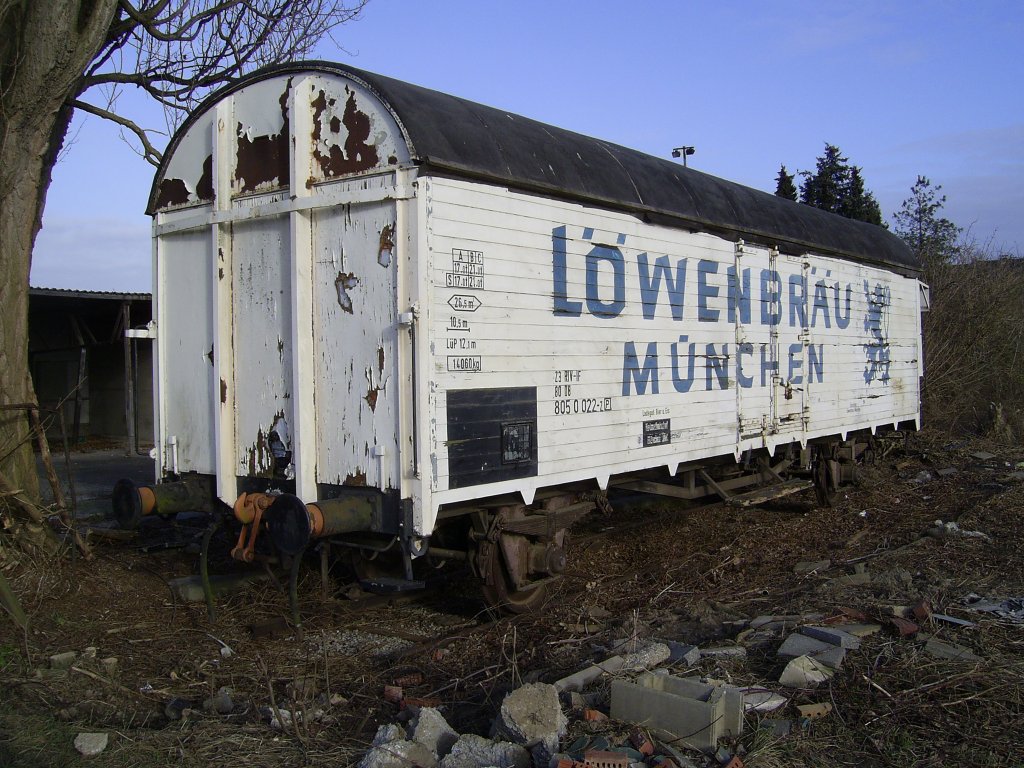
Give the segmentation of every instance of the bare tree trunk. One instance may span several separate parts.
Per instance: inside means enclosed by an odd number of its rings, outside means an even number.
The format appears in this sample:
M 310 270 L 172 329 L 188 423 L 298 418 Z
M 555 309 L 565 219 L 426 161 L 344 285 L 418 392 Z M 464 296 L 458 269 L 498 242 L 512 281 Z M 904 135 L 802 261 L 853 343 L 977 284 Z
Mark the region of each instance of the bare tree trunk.
M 28 287 L 32 249 L 41 224 L 42 211 L 52 169 L 70 123 L 71 109 L 66 105 L 78 94 L 83 71 L 104 43 L 118 0 L 0 0 L 0 404 L 35 402 L 28 364 Z M 0 411 L 0 476 L 24 498 L 38 502 L 39 491 L 29 427 L 24 411 Z M 14 515 L 31 526 L 14 505 Z

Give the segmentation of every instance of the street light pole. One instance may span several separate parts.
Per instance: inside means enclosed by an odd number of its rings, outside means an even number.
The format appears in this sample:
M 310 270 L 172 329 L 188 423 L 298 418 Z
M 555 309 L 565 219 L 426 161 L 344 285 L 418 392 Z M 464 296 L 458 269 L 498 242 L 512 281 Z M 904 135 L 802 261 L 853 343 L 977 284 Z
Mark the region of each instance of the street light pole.
M 682 158 L 684 167 L 687 167 L 687 156 L 695 154 L 695 147 L 690 145 L 684 145 L 684 146 L 673 148 L 671 153 L 673 158 Z

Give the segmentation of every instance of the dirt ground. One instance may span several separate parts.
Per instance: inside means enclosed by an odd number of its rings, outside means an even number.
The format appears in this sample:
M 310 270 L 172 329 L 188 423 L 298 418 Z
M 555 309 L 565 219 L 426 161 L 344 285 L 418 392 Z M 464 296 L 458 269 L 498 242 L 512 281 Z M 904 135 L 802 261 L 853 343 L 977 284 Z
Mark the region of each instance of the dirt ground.
M 93 540 L 95 559 L 44 563 L 10 560 L 0 564 L 31 618 L 26 635 L 0 614 L 0 766 L 164 766 L 343 766 L 359 761 L 378 726 L 403 717 L 384 689 L 399 684 L 408 700 L 433 701 L 457 730 L 485 734 L 504 693 L 525 682 L 554 680 L 610 655 L 616 641 L 632 637 L 712 646 L 740 642 L 745 658 L 702 659 L 695 669 L 678 662 L 670 671 L 781 690 L 777 682 L 785 662 L 774 655 L 784 636 L 746 631 L 748 620 L 765 615 L 864 613 L 875 622 L 926 599 L 934 612 L 972 621 L 972 627 L 925 619 L 918 634 L 903 637 L 889 624 L 848 655 L 835 677 L 814 691 L 782 691 L 793 701 L 770 718 L 791 720 L 788 736 L 760 726 L 767 716 L 749 713 L 743 735 L 729 746 L 749 766 L 1024 766 L 1024 624 L 970 609 L 965 600 L 970 593 L 997 600 L 1024 596 L 1024 450 L 920 433 L 861 468 L 859 484 L 844 490 L 831 510 L 816 507 L 810 494 L 741 511 L 717 505 L 688 510 L 673 502 L 621 500 L 612 516 L 595 515 L 578 525 L 568 571 L 542 613 L 501 619 L 484 608 L 472 578 L 456 575 L 417 599 L 359 601 L 346 598 L 343 569 L 333 567 L 330 598 L 322 596 L 318 558 L 311 559 L 298 582 L 303 632 L 288 628 L 272 637 L 253 635 L 288 614 L 287 597 L 269 578 L 219 600 L 217 622 L 209 623 L 204 605 L 176 600 L 167 582 L 197 571 L 194 539 L 203 521 L 185 519 L 132 542 Z M 921 633 L 955 643 L 977 654 L 978 661 L 941 660 L 925 651 Z M 603 733 L 613 744 L 629 731 L 625 723 L 572 720 L 571 735 Z M 98 757 L 82 758 L 72 744 L 80 732 L 108 732 L 110 744 Z M 830 715 L 802 722 L 796 704 L 830 702 Z M 51 655 L 76 651 L 70 670 L 50 670 Z M 936 520 L 957 523 L 961 532 L 925 536 Z M 607 712 L 607 690 L 597 686 L 591 704 Z M 848 584 L 842 576 L 867 572 L 869 583 Z M 802 573 L 797 563 L 826 560 L 830 564 Z M 279 728 L 283 710 L 304 712 Z

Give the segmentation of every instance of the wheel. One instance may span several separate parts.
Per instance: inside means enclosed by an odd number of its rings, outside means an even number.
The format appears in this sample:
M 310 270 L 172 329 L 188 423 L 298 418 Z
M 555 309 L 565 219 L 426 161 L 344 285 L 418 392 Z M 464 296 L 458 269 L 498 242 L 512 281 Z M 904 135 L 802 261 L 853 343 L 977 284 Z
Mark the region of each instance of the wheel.
M 483 542 L 489 545 L 478 550 L 480 572 L 484 579 L 482 590 L 485 600 L 490 607 L 502 612 L 514 614 L 531 613 L 541 608 L 547 601 L 555 577 L 546 577 L 541 584 L 517 591 L 511 581 L 499 546 Z
M 838 494 L 832 466 L 832 460 L 822 451 L 819 455 L 813 471 L 813 479 L 815 495 L 819 505 L 826 507 L 832 507 Z

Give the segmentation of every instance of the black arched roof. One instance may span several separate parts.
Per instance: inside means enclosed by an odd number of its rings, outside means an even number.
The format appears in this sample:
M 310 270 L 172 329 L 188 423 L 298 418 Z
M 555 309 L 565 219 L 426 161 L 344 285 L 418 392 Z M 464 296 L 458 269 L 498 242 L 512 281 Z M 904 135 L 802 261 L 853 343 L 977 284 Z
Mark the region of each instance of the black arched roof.
M 211 95 L 194 113 L 197 117 L 216 101 L 251 82 L 285 74 L 321 72 L 345 75 L 368 87 L 391 112 L 404 132 L 412 160 L 432 173 L 490 181 L 514 188 L 631 212 L 646 220 L 777 246 L 786 253 L 813 251 L 861 262 L 881 264 L 915 276 L 921 267 L 905 243 L 882 227 L 845 218 L 617 145 L 416 85 L 331 62 L 309 61 L 264 68 Z M 192 120 L 188 120 L 173 137 L 156 178 L 148 210 L 153 213 L 156 194 L 167 160 Z

